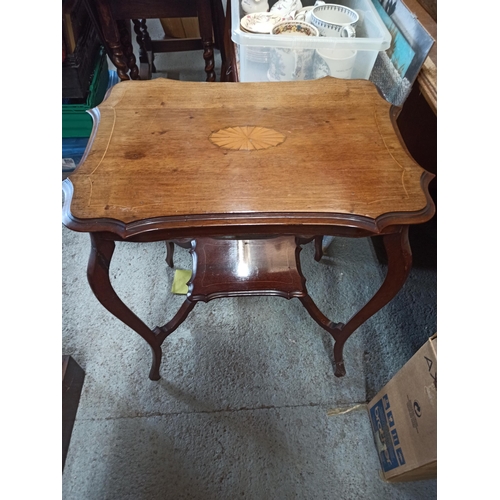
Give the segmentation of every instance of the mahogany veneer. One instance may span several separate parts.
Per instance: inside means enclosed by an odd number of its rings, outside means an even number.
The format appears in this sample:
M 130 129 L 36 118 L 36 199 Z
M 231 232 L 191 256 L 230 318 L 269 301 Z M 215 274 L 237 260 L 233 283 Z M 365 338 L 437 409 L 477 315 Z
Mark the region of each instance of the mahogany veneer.
M 345 374 L 342 352 L 344 343 L 354 330 L 391 300 L 404 283 L 411 267 L 411 252 L 408 241 L 408 225 L 429 221 L 435 210 L 427 188 L 433 175 L 420 168 L 402 144 L 395 123 L 398 110 L 390 107 L 369 81 L 326 78 L 312 81 L 273 83 L 199 83 L 164 80 L 128 81 L 115 85 L 101 106 L 91 111 L 95 124 L 83 162 L 63 184 L 66 195 L 62 221 L 72 230 L 90 232 L 92 247 L 88 270 L 89 283 L 100 303 L 149 342 L 154 354 L 150 378 L 158 380 L 163 341 L 187 316 L 197 301 L 237 295 L 274 295 L 300 299 L 315 321 L 333 336 L 337 376 Z M 307 293 L 300 269 L 300 245 L 315 238 L 317 250 L 320 235 L 359 237 L 381 235 L 389 258 L 386 279 L 374 297 L 344 324 L 332 322 L 321 313 Z M 185 303 L 166 325 L 150 329 L 116 296 L 109 279 L 109 267 L 116 241 L 167 241 L 167 262 L 172 265 L 173 242 L 191 246 L 194 274 Z

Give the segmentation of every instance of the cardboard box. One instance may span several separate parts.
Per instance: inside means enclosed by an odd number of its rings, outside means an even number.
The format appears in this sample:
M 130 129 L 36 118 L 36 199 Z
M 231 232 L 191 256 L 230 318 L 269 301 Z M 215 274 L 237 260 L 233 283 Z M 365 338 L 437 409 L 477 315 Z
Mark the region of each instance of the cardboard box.
M 367 406 L 384 479 L 389 482 L 409 481 L 437 478 L 437 335 L 433 335 L 418 351 L 395 375 Z

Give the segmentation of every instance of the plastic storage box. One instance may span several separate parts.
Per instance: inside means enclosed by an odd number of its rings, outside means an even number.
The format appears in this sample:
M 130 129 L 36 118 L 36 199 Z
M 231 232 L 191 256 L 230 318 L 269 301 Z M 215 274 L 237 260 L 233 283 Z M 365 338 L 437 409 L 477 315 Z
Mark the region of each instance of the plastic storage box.
M 73 106 L 73 112 L 64 112 L 65 107 L 63 104 L 63 122 L 66 126 L 66 129 L 63 128 L 63 137 L 62 142 L 63 174 L 72 172 L 80 162 L 87 146 L 93 123 L 91 117 L 86 110 L 89 109 L 88 104 L 81 107 L 77 106 Z M 107 61 L 99 78 L 99 96 L 120 81 L 116 71 L 112 70 L 104 71 L 107 66 Z M 103 82 L 107 73 L 107 87 L 103 88 Z M 95 105 L 99 105 L 103 98 L 97 98 L 99 102 L 95 102 Z M 77 137 L 68 137 L 69 134 L 78 135 Z M 85 135 L 80 137 L 83 132 Z
M 254 55 L 275 47 L 301 49 L 349 49 L 357 51 L 354 67 L 350 78 L 368 80 L 377 56 L 380 51 L 384 51 L 390 47 L 391 36 L 370 0 L 338 0 L 326 2 L 343 5 L 355 10 L 360 16 L 356 29 L 356 38 L 316 37 L 298 37 L 282 35 L 276 36 L 269 34 L 254 34 L 240 30 L 240 20 L 245 14 L 240 5 L 240 0 L 231 0 L 231 37 L 235 45 L 238 64 L 238 77 L 240 82 L 256 82 L 269 81 L 268 74 L 269 62 Z M 302 0 L 303 7 L 315 4 L 313 0 L 309 2 Z M 269 1 L 270 8 L 276 1 Z

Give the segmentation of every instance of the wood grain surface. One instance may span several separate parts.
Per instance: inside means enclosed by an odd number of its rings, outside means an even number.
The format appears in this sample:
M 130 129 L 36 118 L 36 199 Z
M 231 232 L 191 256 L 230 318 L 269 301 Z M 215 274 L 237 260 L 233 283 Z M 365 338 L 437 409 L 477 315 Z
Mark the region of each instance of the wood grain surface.
M 425 172 L 408 154 L 395 127 L 395 113 L 370 82 L 361 80 L 341 80 L 327 77 L 319 80 L 277 83 L 226 83 L 184 82 L 162 79 L 121 82 L 113 87 L 104 102 L 92 111 L 95 124 L 83 162 L 65 182 L 68 199 L 63 220 L 71 229 L 92 231 L 91 222 L 103 219 L 117 221 L 122 227 L 140 221 L 162 218 L 164 228 L 170 217 L 177 227 L 192 225 L 195 220 L 217 215 L 219 225 L 234 216 L 250 220 L 263 215 L 269 219 L 279 218 L 282 224 L 297 224 L 304 215 L 313 218 L 343 216 L 376 219 L 391 213 L 397 223 L 421 223 L 433 216 L 434 208 L 427 191 L 427 184 L 433 176 Z M 257 127 L 274 131 L 285 139 L 275 146 L 258 149 L 223 149 L 209 139 L 213 134 L 226 128 Z
M 205 238 L 199 238 L 193 242 L 193 276 L 189 283 L 189 299 L 207 301 L 222 297 L 251 296 L 279 296 L 288 299 L 307 295 L 304 278 L 300 270 L 300 261 L 298 257 L 301 249 L 297 244 L 294 236 L 278 236 L 280 237 L 248 240 L 240 240 Z

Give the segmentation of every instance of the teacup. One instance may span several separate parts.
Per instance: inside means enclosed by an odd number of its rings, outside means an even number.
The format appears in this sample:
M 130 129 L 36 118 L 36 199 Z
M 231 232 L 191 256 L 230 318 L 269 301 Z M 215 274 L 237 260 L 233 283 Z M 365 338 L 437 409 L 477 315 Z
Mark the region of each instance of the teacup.
M 272 47 L 270 54 L 270 61 L 268 73 L 268 79 L 272 81 L 288 81 L 312 79 L 314 49 L 308 49 L 277 47 Z M 276 36 L 284 35 L 293 36 L 319 36 L 318 30 L 311 24 L 299 21 L 285 21 L 275 25 L 271 31 L 271 35 Z
M 302 8 L 301 0 L 279 0 L 270 8 L 270 12 L 277 13 L 284 17 L 297 10 Z
M 357 51 L 348 49 L 317 49 L 314 62 L 314 74 L 315 78 L 320 78 L 326 76 L 330 76 L 343 79 L 347 79 L 351 78 L 356 59 Z
M 334 4 L 326 4 L 315 6 L 311 12 L 311 24 L 314 25 L 322 36 L 335 37 L 356 37 L 356 25 L 359 20 L 359 14 L 354 10 L 342 5 Z
M 324 5 L 326 3 L 322 0 L 317 0 L 313 6 L 307 6 L 302 8 L 295 12 L 295 20 L 304 21 L 310 23 L 311 23 L 311 17 L 312 9 L 316 6 L 320 5 Z

